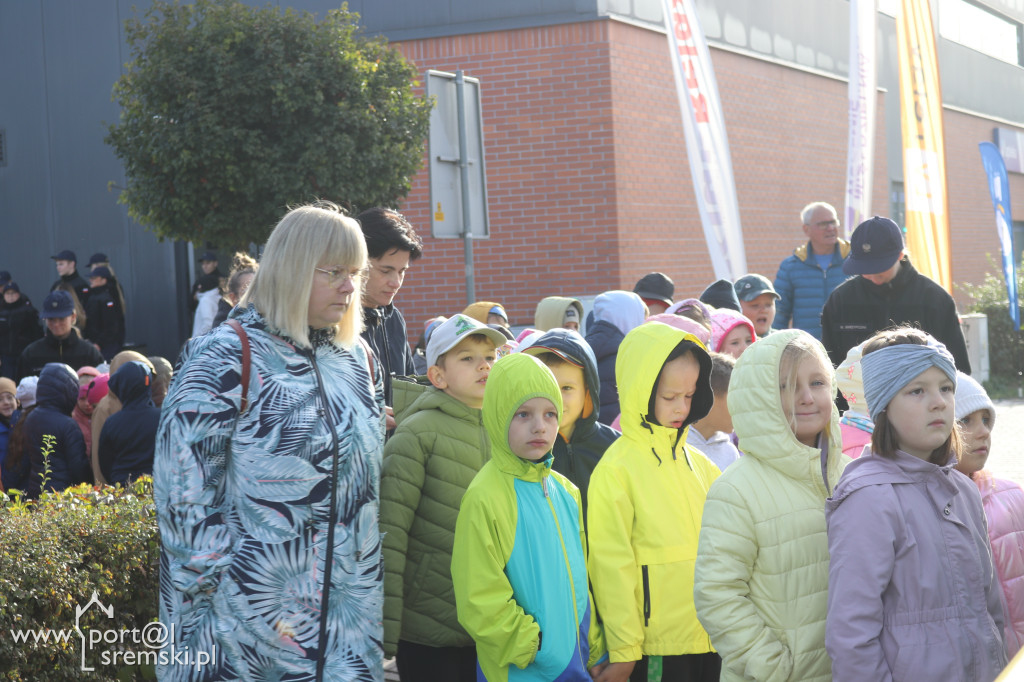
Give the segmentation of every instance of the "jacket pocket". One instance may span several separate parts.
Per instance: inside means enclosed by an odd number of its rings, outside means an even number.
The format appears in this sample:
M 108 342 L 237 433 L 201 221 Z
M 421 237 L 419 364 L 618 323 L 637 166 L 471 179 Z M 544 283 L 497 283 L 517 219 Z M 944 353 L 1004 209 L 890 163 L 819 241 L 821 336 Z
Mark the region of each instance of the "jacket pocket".
M 644 626 L 648 627 L 650 622 L 651 608 L 650 586 L 649 569 L 648 565 L 641 565 L 642 577 L 643 610 L 644 620 Z

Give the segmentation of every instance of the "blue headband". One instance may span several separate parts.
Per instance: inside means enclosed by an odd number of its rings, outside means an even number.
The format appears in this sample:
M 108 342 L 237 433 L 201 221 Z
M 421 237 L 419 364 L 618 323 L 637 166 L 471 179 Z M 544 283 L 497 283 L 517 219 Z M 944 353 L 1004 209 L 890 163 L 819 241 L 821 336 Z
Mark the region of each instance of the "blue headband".
M 931 367 L 937 367 L 956 385 L 956 371 L 953 357 L 943 344 L 929 337 L 929 345 L 907 344 L 894 345 L 863 355 L 861 362 L 865 397 L 870 417 L 874 421 L 877 415 L 885 409 L 894 396 L 917 376 Z

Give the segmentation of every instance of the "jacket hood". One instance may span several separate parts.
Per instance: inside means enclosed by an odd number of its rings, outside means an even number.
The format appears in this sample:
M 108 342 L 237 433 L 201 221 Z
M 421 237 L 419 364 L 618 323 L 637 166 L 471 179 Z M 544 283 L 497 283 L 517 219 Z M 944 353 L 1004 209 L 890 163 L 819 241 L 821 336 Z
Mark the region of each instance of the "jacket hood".
M 722 353 L 721 346 L 726 336 L 735 328 L 742 325 L 749 329 L 752 341 L 756 341 L 758 338 L 752 322 L 746 316 L 739 312 L 726 308 L 719 308 L 712 312 L 711 319 L 712 332 L 711 337 L 711 350 Z
M 534 327 L 542 331 L 546 331 L 563 327 L 566 310 L 572 306 L 576 309 L 580 325 L 584 322 L 582 302 L 572 298 L 552 296 L 542 299 L 539 303 L 535 312 Z
M 947 464 L 941 467 L 898 450 L 894 459 L 872 454 L 867 454 L 851 462 L 846 468 L 842 478 L 832 497 L 826 500 L 826 512 L 831 513 L 848 497 L 854 492 L 863 488 L 874 485 L 911 484 L 920 482 L 944 469 L 952 469 L 957 462 L 954 456 Z M 956 485 L 946 477 L 942 477 L 944 486 L 951 492 L 956 492 Z M 950 472 L 952 476 L 958 475 Z
M 483 420 L 491 445 L 491 459 L 500 470 L 522 479 L 532 481 L 539 481 L 549 473 L 552 459 L 550 454 L 542 460 L 534 462 L 521 459 L 511 451 L 508 441 L 508 431 L 515 412 L 524 402 L 537 397 L 547 398 L 555 405 L 560 419 L 562 411 L 562 401 L 559 387 L 551 370 L 534 357 L 521 353 L 515 353 L 501 358 L 494 364 L 486 384 L 483 407 Z
M 562 356 L 576 364 L 582 365 L 590 406 L 589 414 L 584 408 L 584 413 L 578 421 L 579 424 L 592 424 L 598 420 L 600 405 L 600 383 L 596 358 L 589 344 L 576 331 L 561 329 L 554 329 L 545 333 L 534 341 L 524 352 L 531 355 L 535 355 L 550 351 Z
M 79 387 L 77 374 L 68 365 L 61 363 L 47 363 L 39 375 L 39 380 L 36 387 L 36 406 L 52 409 L 66 415 L 70 416 L 77 402 Z
M 821 451 L 816 447 L 807 446 L 799 442 L 784 414 L 777 387 L 780 383 L 780 363 L 785 348 L 794 338 L 805 337 L 818 344 L 809 334 L 800 330 L 782 330 L 773 333 L 747 348 L 735 365 L 729 386 L 728 407 L 744 454 L 761 460 L 790 477 L 800 480 L 810 479 L 822 481 Z M 828 446 L 828 491 L 833 490 L 841 472 L 842 444 L 838 410 L 833 402 L 826 431 Z
M 118 369 L 126 363 L 135 361 L 140 362 L 146 365 L 151 369 L 153 369 L 152 365 L 148 358 L 135 351 L 121 351 L 114 356 L 110 363 L 109 373 L 112 377 L 116 373 Z
M 153 373 L 150 367 L 140 361 L 131 361 L 122 365 L 115 373 L 110 376 L 108 383 L 109 388 L 120 400 L 124 408 L 135 406 L 155 406 L 151 396 Z
M 707 415 L 713 405 L 713 395 L 710 383 L 711 359 L 706 349 L 696 337 L 681 330 L 659 322 L 649 322 L 631 331 L 620 345 L 616 361 L 616 375 L 621 411 L 620 423 L 623 435 L 635 440 L 655 437 L 659 445 L 666 444 L 673 450 L 680 441 L 685 441 L 685 434 L 689 425 Z M 671 353 L 683 340 L 691 344 L 700 366 L 696 392 L 692 400 L 689 414 L 679 430 L 654 423 L 650 410 L 650 402 L 662 368 Z
M 646 314 L 646 308 L 641 298 L 633 292 L 617 290 L 602 293 L 595 298 L 593 310 L 594 322 L 604 321 L 610 323 L 625 335 L 644 322 Z
M 809 254 L 813 252 L 810 241 L 794 249 L 794 255 L 800 260 L 806 262 L 808 258 Z M 851 249 L 850 242 L 839 237 L 836 247 L 839 251 L 840 259 L 843 260 L 848 256 Z

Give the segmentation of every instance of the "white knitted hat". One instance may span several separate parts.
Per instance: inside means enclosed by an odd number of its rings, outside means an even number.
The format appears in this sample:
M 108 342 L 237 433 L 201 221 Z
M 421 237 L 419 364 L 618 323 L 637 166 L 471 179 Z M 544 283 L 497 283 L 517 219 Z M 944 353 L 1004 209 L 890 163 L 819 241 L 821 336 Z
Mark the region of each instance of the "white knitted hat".
M 960 420 L 979 410 L 986 409 L 990 410 L 992 417 L 991 425 L 994 425 L 996 413 L 994 405 L 983 387 L 974 379 L 968 375 L 957 371 L 957 384 L 955 396 L 955 419 Z

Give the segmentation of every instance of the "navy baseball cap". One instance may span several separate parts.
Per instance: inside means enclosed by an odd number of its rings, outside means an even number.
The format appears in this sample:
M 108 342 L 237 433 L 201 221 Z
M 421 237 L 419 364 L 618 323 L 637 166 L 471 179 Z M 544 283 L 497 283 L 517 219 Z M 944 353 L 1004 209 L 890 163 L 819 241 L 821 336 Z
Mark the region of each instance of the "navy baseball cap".
M 199 256 L 198 261 L 202 262 L 203 261 L 218 261 L 217 255 L 212 251 L 207 251 Z
M 734 287 L 737 296 L 741 301 L 748 302 L 763 294 L 768 293 L 778 299 L 782 297 L 775 291 L 773 285 L 765 276 L 754 273 L 750 273 L 736 280 Z
M 97 263 L 108 263 L 109 259 L 107 255 L 99 252 L 92 255 L 87 263 L 87 267 L 93 265 Z
M 95 277 L 100 277 L 110 279 L 111 275 L 110 271 L 107 267 L 103 266 L 99 266 L 90 271 L 89 276 L 90 278 Z
M 74 303 L 69 293 L 62 290 L 56 290 L 49 293 L 43 303 L 40 318 L 44 319 L 68 317 L 75 312 Z
M 60 260 L 73 261 L 77 263 L 77 258 L 74 252 L 70 250 L 63 250 L 50 258 L 56 260 Z
M 851 236 L 851 248 L 850 253 L 843 263 L 843 272 L 848 275 L 868 275 L 882 273 L 890 269 L 899 259 L 904 247 L 903 235 L 899 226 L 889 218 L 875 216 L 859 224 Z

